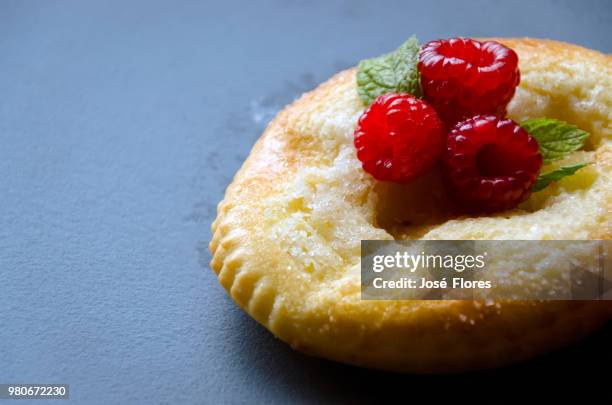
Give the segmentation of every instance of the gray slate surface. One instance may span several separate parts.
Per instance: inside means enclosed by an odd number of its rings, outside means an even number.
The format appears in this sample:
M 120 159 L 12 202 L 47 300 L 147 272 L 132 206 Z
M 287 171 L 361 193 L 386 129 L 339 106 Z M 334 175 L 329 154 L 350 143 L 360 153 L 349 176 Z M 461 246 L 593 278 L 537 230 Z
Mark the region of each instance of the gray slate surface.
M 569 351 L 493 372 L 447 377 L 401 376 L 363 370 L 305 357 L 290 350 L 241 312 L 226 296 L 208 267 L 209 227 L 224 190 L 269 119 L 285 104 L 342 68 L 395 47 L 414 32 L 423 40 L 454 35 L 534 36 L 566 40 L 608 52 L 612 52 L 612 3 L 605 1 L 422 1 L 418 2 L 324 1 L 20 1 L 0 1 L 0 332 L 0 383 L 70 383 L 73 403 L 273 403 L 376 399 L 386 391 L 407 397 L 473 396 L 476 389 L 507 399 L 519 395 L 520 388 L 537 388 L 543 398 L 567 394 L 588 378 L 589 388 L 580 388 L 581 395 L 604 393 L 608 372 L 600 373 L 596 367 L 610 363 L 611 327 Z

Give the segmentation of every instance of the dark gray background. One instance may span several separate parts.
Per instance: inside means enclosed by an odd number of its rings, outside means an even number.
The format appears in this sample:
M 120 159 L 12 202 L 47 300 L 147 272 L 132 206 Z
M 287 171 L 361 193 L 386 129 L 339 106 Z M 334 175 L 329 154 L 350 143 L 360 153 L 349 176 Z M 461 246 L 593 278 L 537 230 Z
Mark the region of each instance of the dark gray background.
M 209 227 L 222 193 L 271 116 L 286 103 L 344 67 L 394 48 L 414 32 L 424 41 L 454 35 L 536 36 L 566 40 L 608 52 L 612 51 L 612 7 L 609 1 L 431 1 L 405 2 L 345 1 L 220 1 L 0 1 L 0 334 L 0 383 L 70 383 L 71 398 L 80 403 L 166 403 L 269 402 L 374 399 L 388 390 L 409 398 L 466 395 L 474 399 L 486 391 L 501 399 L 519 395 L 520 388 L 536 388 L 544 400 L 560 392 L 564 397 L 583 380 L 590 386 L 580 394 L 603 395 L 609 376 L 611 327 L 569 350 L 512 368 L 458 377 L 399 376 L 349 367 L 296 354 L 241 312 L 225 295 L 208 266 Z

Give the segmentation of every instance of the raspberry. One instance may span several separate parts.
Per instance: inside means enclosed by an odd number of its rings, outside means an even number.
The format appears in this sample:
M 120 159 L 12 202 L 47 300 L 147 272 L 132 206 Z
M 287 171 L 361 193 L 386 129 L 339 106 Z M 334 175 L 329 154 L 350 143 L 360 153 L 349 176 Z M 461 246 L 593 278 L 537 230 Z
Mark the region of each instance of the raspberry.
M 520 80 L 520 74 L 518 68 L 518 56 L 514 51 L 497 42 L 491 41 L 482 42 L 471 39 L 452 38 L 447 40 L 438 40 L 427 43 L 420 52 L 418 67 L 421 75 L 421 83 L 425 99 L 434 107 L 442 119 L 449 127 L 461 120 L 479 114 L 493 114 L 501 117 L 505 116 L 507 104 L 511 99 Z
M 488 212 L 504 210 L 512 208 L 528 198 L 542 166 L 542 159 L 537 141 L 515 122 L 509 119 L 501 119 L 493 115 L 483 116 L 479 115 L 458 123 L 448 134 L 446 152 L 444 158 L 444 171 L 446 183 L 457 201 L 471 210 Z
M 377 97 L 368 109 L 361 116 L 354 134 L 354 143 L 357 150 L 357 157 L 362 163 L 363 169 L 378 180 L 400 182 L 406 182 L 422 174 L 432 167 L 441 157 L 444 144 L 444 129 L 443 125 L 434 109 L 425 102 L 407 94 L 397 94 L 389 93 Z

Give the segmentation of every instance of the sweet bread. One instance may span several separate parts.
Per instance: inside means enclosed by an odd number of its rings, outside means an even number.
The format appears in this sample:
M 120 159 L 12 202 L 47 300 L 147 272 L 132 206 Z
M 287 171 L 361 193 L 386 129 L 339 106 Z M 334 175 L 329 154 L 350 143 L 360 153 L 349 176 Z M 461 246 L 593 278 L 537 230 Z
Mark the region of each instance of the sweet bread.
M 305 353 L 361 366 L 407 372 L 451 372 L 500 366 L 561 347 L 593 331 L 612 317 L 610 301 L 365 301 L 360 299 L 360 240 L 406 239 L 610 239 L 612 232 L 610 213 L 612 205 L 612 56 L 565 43 L 531 39 L 496 39 L 518 53 L 522 81 L 508 107 L 508 116 L 516 120 L 545 116 L 568 121 L 591 133 L 586 150 L 575 153 L 593 162 L 584 170 L 534 195 L 516 209 L 486 216 L 448 218 L 445 199 L 434 191 L 442 186 L 435 171 L 407 185 L 378 182 L 361 169 L 352 140 L 356 121 L 364 109 L 356 89 L 356 69 L 342 71 L 286 108 L 272 121 L 229 186 L 212 227 L 212 266 L 220 282 L 237 304 L 280 339 Z

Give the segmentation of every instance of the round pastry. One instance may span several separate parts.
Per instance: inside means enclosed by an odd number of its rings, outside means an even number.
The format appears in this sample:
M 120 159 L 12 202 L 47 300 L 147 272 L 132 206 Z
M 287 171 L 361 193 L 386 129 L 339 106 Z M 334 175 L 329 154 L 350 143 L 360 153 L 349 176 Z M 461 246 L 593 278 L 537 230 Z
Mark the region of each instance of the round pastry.
M 226 291 L 247 312 L 279 338 L 305 353 L 361 366 L 406 372 L 453 372 L 504 365 L 564 346 L 591 332 L 612 318 L 612 305 L 607 301 L 362 301 L 360 283 L 360 240 L 424 239 L 481 240 L 512 239 L 610 239 L 612 228 L 610 213 L 612 205 L 612 56 L 568 44 L 546 40 L 522 39 L 496 39 L 518 53 L 522 80 L 508 107 L 508 116 L 518 121 L 543 116 L 567 121 L 591 133 L 586 149 L 574 154 L 593 163 L 579 173 L 535 194 L 515 209 L 485 216 L 453 216 L 436 169 L 408 184 L 378 182 L 362 169 L 353 144 L 355 126 L 364 109 L 356 90 L 356 69 L 342 71 L 286 108 L 272 121 L 227 190 L 212 228 L 212 267 Z

